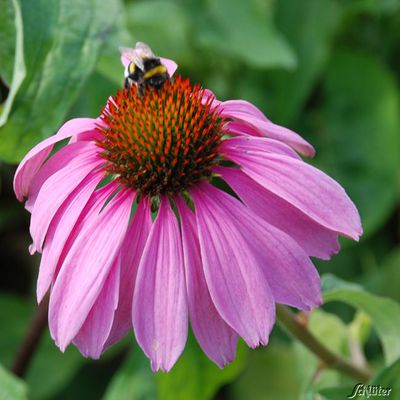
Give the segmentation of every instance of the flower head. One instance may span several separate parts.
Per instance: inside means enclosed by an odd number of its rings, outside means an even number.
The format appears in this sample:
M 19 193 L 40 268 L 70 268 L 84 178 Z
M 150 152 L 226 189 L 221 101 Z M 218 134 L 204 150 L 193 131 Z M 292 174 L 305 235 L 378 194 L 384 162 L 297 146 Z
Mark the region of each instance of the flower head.
M 38 302 L 50 290 L 49 321 L 51 335 L 63 351 L 72 341 L 86 357 L 98 358 L 102 352 L 133 329 L 138 343 L 149 358 L 153 369 L 168 371 L 184 349 L 189 319 L 195 336 L 208 357 L 221 367 L 234 359 L 237 340 L 240 335 L 252 347 L 267 343 L 275 318 L 275 303 L 282 303 L 307 311 L 321 304 L 320 280 L 309 256 L 328 259 L 339 250 L 338 234 L 357 240 L 362 232 L 359 216 L 354 205 L 339 184 L 319 170 L 304 162 L 297 153 L 312 157 L 315 149 L 296 133 L 272 123 L 254 105 L 242 100 L 218 101 L 212 93 L 176 75 L 158 88 L 146 87 L 144 93 L 134 86 L 120 91 L 109 101 L 98 119 L 82 118 L 69 121 L 53 136 L 40 143 L 25 156 L 15 175 L 14 186 L 17 197 L 32 214 L 30 229 L 33 241 L 30 250 L 42 253 L 37 288 Z M 171 60 L 161 59 L 171 77 L 177 67 Z M 69 143 L 53 154 L 53 144 L 69 137 Z
M 180 193 L 204 178 L 211 176 L 213 167 L 217 164 L 218 151 L 223 131 L 223 121 L 215 108 L 211 109 L 212 97 L 206 98 L 204 91 L 199 85 L 191 86 L 189 80 L 184 80 L 179 76 L 172 82 L 166 82 L 161 89 L 147 88 L 145 97 L 140 95 L 134 86 L 127 91 L 120 91 L 104 112 L 102 118 L 105 124 L 100 127 L 101 135 L 97 143 L 104 150 L 100 155 L 107 160 L 106 167 L 107 172 L 118 177 L 119 181 L 125 186 L 130 187 L 142 195 L 154 196 L 158 195 Z

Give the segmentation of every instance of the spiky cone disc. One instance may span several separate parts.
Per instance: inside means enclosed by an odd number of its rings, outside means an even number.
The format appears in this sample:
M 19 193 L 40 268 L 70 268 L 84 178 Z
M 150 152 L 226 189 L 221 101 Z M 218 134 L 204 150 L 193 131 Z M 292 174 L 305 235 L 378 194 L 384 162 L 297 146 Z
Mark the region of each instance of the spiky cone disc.
M 100 128 L 102 139 L 98 140 L 98 144 L 103 150 L 100 155 L 107 161 L 105 168 L 108 173 L 117 177 L 121 183 L 136 190 L 139 194 L 152 196 L 178 193 L 187 189 L 201 180 L 210 178 L 212 169 L 219 161 L 219 146 L 223 135 L 224 121 L 220 116 L 217 108 L 211 108 L 213 97 L 206 94 L 199 84 L 192 86 L 188 80 L 178 76 L 172 81 L 168 81 L 158 90 L 147 86 L 144 95 L 139 95 L 136 87 L 120 90 L 104 110 L 101 117 L 106 125 Z

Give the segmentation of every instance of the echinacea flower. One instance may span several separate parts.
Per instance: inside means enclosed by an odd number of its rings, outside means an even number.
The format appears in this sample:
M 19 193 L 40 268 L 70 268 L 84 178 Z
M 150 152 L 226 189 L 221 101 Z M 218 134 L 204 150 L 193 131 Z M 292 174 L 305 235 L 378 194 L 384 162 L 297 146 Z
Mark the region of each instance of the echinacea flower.
M 51 335 L 62 352 L 72 341 L 85 356 L 95 358 L 133 329 L 138 343 L 150 360 L 153 370 L 169 371 L 185 347 L 189 320 L 197 341 L 209 358 L 222 367 L 234 359 L 237 340 L 240 335 L 250 347 L 266 345 L 275 320 L 275 303 L 282 303 L 307 311 L 321 304 L 320 278 L 309 256 L 328 259 L 339 250 L 338 234 L 357 240 L 362 232 L 357 209 L 339 184 L 319 170 L 303 161 L 298 154 L 314 156 L 314 148 L 297 134 L 270 121 L 258 108 L 244 100 L 218 101 L 211 92 L 176 75 L 157 90 L 150 87 L 140 96 L 135 88 L 121 90 L 110 99 L 98 119 L 78 118 L 65 123 L 57 133 L 37 145 L 23 159 L 15 175 L 14 186 L 17 197 L 32 214 L 30 230 L 33 241 L 30 250 L 42 253 L 37 288 L 38 302 L 50 290 L 49 323 Z M 53 144 L 70 137 L 69 143 L 54 153 Z M 172 76 L 177 67 L 172 61 L 162 60 Z

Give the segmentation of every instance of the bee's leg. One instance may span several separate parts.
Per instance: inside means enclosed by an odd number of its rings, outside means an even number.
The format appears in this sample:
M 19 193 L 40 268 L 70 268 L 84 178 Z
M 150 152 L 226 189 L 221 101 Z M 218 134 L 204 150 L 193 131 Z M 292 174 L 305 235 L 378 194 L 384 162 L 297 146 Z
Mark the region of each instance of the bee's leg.
M 128 76 L 125 80 L 124 84 L 125 88 L 129 90 L 135 83 L 135 81 L 133 80 Z
M 139 97 L 143 97 L 144 95 L 144 85 L 140 84 L 138 84 L 137 87 L 137 92 Z

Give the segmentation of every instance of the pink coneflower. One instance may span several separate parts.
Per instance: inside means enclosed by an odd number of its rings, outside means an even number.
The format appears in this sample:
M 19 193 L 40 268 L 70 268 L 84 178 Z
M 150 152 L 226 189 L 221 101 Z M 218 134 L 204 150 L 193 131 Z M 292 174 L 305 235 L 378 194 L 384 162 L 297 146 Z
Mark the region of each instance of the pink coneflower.
M 37 289 L 38 302 L 50 289 L 49 322 L 51 335 L 62 352 L 72 341 L 86 357 L 98 358 L 103 351 L 133 329 L 138 343 L 150 359 L 153 370 L 169 371 L 183 350 L 187 337 L 189 319 L 195 336 L 207 356 L 221 367 L 234 359 L 237 340 L 240 335 L 251 348 L 266 343 L 275 321 L 275 303 L 282 303 L 307 311 L 321 304 L 320 279 L 309 256 L 328 259 L 339 250 L 338 234 L 358 240 L 362 232 L 358 211 L 341 186 L 318 169 L 303 162 L 298 153 L 313 157 L 314 148 L 297 134 L 268 120 L 254 105 L 242 100 L 219 102 L 211 92 L 177 76 L 157 90 L 150 87 L 140 96 L 135 88 L 121 90 L 110 100 L 98 119 L 80 118 L 69 121 L 53 136 L 40 143 L 25 156 L 15 175 L 14 188 L 19 201 L 26 199 L 26 208 L 32 213 L 30 230 L 33 240 L 30 250 L 42 253 Z M 69 137 L 69 143 L 53 154 L 53 144 Z M 164 60 L 171 76 L 175 69 L 174 63 Z

